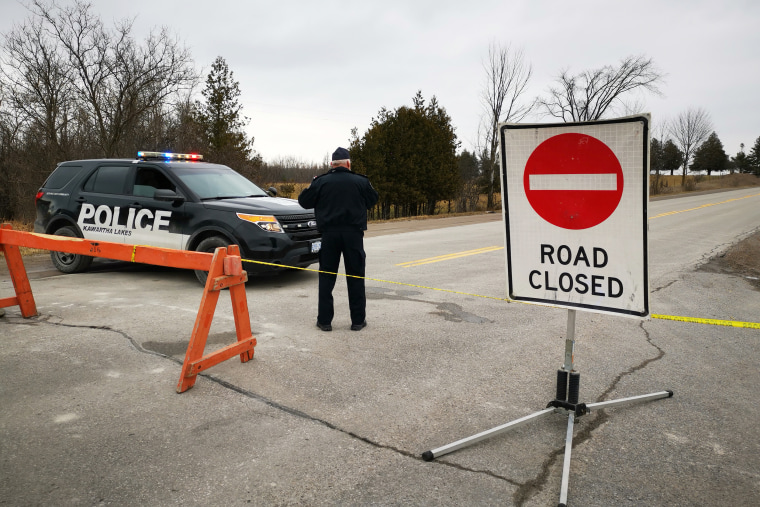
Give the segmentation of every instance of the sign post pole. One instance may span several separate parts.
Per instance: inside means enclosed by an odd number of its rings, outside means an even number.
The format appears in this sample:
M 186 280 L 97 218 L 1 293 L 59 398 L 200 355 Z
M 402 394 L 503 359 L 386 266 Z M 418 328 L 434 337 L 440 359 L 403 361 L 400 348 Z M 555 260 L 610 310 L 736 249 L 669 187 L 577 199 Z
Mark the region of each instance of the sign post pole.
M 567 332 L 565 344 L 564 370 L 569 373 L 573 371 L 574 367 L 574 356 L 575 334 L 575 323 L 576 311 L 572 309 L 568 309 L 567 328 Z
M 574 363 L 576 309 L 641 318 L 648 317 L 647 230 L 649 115 L 616 120 L 556 125 L 501 125 L 502 201 L 506 230 L 508 295 L 511 299 L 569 309 L 563 367 L 557 371 L 556 396 L 545 409 L 447 445 L 424 452 L 422 458 L 428 461 L 554 413 L 568 416 L 559 507 L 566 507 L 574 425 L 576 419 L 595 409 L 672 397 L 674 391 L 668 390 L 616 400 L 587 404 L 579 402 L 580 378 Z

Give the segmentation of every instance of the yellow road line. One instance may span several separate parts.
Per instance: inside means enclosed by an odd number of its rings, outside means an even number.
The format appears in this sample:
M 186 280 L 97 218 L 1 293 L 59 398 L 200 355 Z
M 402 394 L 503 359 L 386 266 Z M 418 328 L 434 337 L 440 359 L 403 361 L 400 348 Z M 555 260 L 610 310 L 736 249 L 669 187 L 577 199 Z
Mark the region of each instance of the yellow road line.
M 723 204 L 748 198 L 760 196 L 760 192 L 756 194 L 754 194 L 738 198 L 734 198 L 719 202 L 710 203 L 706 204 L 696 207 L 688 209 L 674 211 L 662 213 L 648 218 L 651 220 L 652 219 L 668 216 L 685 212 L 697 210 L 721 204 Z
M 484 253 L 500 250 L 504 248 L 503 246 L 492 246 L 455 253 L 442 255 L 434 257 L 422 259 L 396 264 L 396 266 L 405 267 L 411 267 L 453 259 Z

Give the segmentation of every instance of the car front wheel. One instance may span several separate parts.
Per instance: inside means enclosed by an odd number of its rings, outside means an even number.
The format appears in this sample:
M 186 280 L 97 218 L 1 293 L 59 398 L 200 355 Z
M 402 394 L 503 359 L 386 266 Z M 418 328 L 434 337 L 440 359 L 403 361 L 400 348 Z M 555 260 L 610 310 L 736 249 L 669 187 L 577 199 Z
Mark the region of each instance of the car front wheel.
M 226 247 L 230 245 L 230 242 L 225 238 L 218 236 L 212 236 L 202 240 L 197 246 L 195 250 L 199 252 L 203 252 L 214 253 L 218 247 Z M 195 270 L 195 274 L 200 283 L 205 286 L 208 276 L 208 272 L 201 270 Z
M 68 274 L 76 273 L 86 271 L 92 263 L 93 257 L 82 255 L 64 252 L 51 251 L 50 253 L 52 262 L 57 269 L 62 272 Z M 73 227 L 69 226 L 58 228 L 53 235 L 68 237 L 78 238 L 76 231 Z

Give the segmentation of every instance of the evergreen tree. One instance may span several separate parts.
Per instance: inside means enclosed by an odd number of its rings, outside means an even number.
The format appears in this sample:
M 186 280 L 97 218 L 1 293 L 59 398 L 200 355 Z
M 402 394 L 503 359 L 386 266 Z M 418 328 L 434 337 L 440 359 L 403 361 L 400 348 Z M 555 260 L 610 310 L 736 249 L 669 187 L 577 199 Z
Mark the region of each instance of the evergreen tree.
M 455 199 L 460 186 L 460 179 L 456 153 L 458 142 L 450 118 L 434 96 L 427 105 L 419 91 L 413 99 L 413 107 L 402 106 L 393 111 L 382 108 L 372 121 L 366 133 L 360 138 L 356 129 L 352 130 L 352 139 L 350 148 L 353 169 L 368 176 L 380 195 L 378 204 L 379 218 L 434 214 L 439 201 Z
M 653 171 L 658 175 L 664 170 L 663 163 L 663 144 L 656 138 L 652 138 L 650 145 L 650 172 Z
M 664 171 L 670 171 L 670 175 L 672 176 L 675 170 L 679 168 L 683 163 L 684 156 L 682 152 L 670 138 L 664 144 L 662 148 L 662 166 Z
M 230 166 L 251 178 L 262 162 L 253 149 L 253 139 L 246 136 L 244 129 L 251 120 L 241 115 L 242 105 L 238 102 L 241 92 L 239 86 L 225 60 L 220 55 L 214 61 L 202 92 L 205 101 L 195 101 L 195 119 L 204 134 L 205 145 L 202 149 L 208 160 Z
M 731 159 L 732 172 L 736 170 L 741 173 L 749 173 L 753 172 L 752 170 L 751 159 L 745 154 L 744 149 L 744 145 L 742 142 L 740 146 L 740 151 L 733 157 Z
M 695 150 L 694 159 L 690 167 L 691 172 L 703 171 L 707 172 L 708 176 L 714 171 L 720 172 L 726 170 L 728 163 L 728 157 L 724 150 L 722 143 L 715 132 L 712 132 L 705 142 L 703 143 Z
M 760 176 L 760 137 L 758 137 L 755 142 L 747 158 L 749 159 L 750 166 L 755 175 Z
M 475 210 L 478 203 L 480 194 L 478 182 L 480 174 L 480 166 L 479 161 L 476 155 L 464 149 L 458 157 L 458 162 L 459 176 L 461 183 L 460 194 L 458 198 L 457 211 L 463 211 L 463 212 Z

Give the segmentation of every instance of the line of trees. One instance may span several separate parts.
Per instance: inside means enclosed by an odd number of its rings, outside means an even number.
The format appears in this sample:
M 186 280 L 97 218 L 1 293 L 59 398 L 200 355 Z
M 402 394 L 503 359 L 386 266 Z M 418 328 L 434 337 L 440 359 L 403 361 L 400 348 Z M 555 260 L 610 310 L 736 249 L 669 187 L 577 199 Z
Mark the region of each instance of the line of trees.
M 198 79 L 189 54 L 166 30 L 153 32 L 139 44 L 132 35 L 132 23 L 126 20 L 107 28 L 92 12 L 89 5 L 79 1 L 64 8 L 34 0 L 30 6 L 32 16 L 5 36 L 0 71 L 0 179 L 0 216 L 27 219 L 33 216 L 32 195 L 59 161 L 75 158 L 124 156 L 127 151 L 134 153 L 137 146 L 153 145 L 155 139 L 177 128 L 176 114 L 172 115 L 173 100 L 194 86 Z
M 222 56 L 214 61 L 204 83 L 188 51 L 166 28 L 154 30 L 143 40 L 136 40 L 129 18 L 107 27 L 86 0 L 74 0 L 61 7 L 53 0 L 31 0 L 28 18 L 3 36 L 0 55 L 0 219 L 30 220 L 34 216 L 33 195 L 59 161 L 86 158 L 132 158 L 139 149 L 203 153 L 207 160 L 227 164 L 263 186 L 279 184 L 283 195 L 289 195 L 295 183 L 304 183 L 327 169 L 327 161 L 308 163 L 285 157 L 265 163 L 254 149 L 254 139 L 244 132 L 250 120 L 242 115 L 240 86 Z M 641 105 L 629 99 L 639 92 L 658 93 L 664 77 L 651 59 L 642 55 L 623 58 L 618 63 L 576 73 L 563 70 L 544 96 L 531 99 L 524 97 L 533 72 L 521 50 L 493 43 L 484 62 L 485 79 L 480 96 L 483 110 L 474 151 L 459 151 L 460 143 L 445 109 L 434 96 L 427 104 L 420 90 L 410 104 L 380 111 L 362 136 L 353 128 L 350 141 L 354 169 L 369 176 L 381 195 L 373 217 L 384 218 L 476 210 L 481 195 L 486 194 L 488 210 L 496 207 L 500 186 L 498 170 L 498 123 L 522 121 L 531 112 L 565 121 L 588 121 L 641 111 Z M 652 141 L 652 171 L 657 175 L 683 168 L 683 185 L 687 170 L 713 172 L 727 169 L 760 174 L 760 137 L 747 155 L 743 150 L 728 158 L 706 111 L 692 107 L 664 125 Z
M 659 191 L 659 174 L 670 172 L 671 177 L 676 169 L 682 168 L 681 185 L 688 188 L 686 178 L 687 172 L 698 173 L 705 173 L 709 176 L 714 172 L 721 173 L 725 171 L 756 174 L 760 177 L 760 138 L 757 139 L 749 154 L 744 154 L 744 144 L 735 156 L 729 157 L 718 135 L 714 129 L 708 113 L 700 108 L 689 108 L 661 127 L 661 137 L 652 137 L 651 147 L 650 169 L 656 175 L 651 187 L 654 194 Z
M 137 40 L 133 32 L 133 20 L 121 20 L 108 27 L 93 11 L 92 3 L 78 0 L 64 6 L 41 0 L 33 0 L 29 5 L 30 16 L 5 35 L 0 50 L 0 219 L 30 220 L 34 215 L 33 196 L 59 161 L 88 158 L 133 158 L 140 149 L 202 153 L 212 160 L 232 165 L 248 177 L 254 177 L 262 161 L 253 149 L 253 140 L 243 132 L 248 120 L 242 116 L 239 103 L 240 89 L 225 61 L 220 57 L 214 61 L 202 92 L 203 100 L 192 100 L 201 78 L 187 49 L 165 28 L 154 30 L 143 40 Z
M 369 175 L 380 194 L 376 218 L 386 218 L 434 213 L 436 202 L 444 201 L 448 203 L 446 211 L 469 211 L 477 208 L 481 193 L 487 196 L 486 208 L 492 209 L 496 206 L 495 195 L 500 192 L 498 149 L 499 141 L 498 124 L 505 122 L 519 122 L 536 109 L 564 121 L 587 121 L 600 119 L 612 111 L 636 112 L 636 105 L 626 101 L 632 91 L 658 92 L 663 76 L 651 59 L 643 56 L 628 56 L 615 65 L 609 65 L 576 74 L 563 71 L 557 79 L 557 85 L 550 87 L 547 97 L 526 100 L 524 96 L 532 74 L 532 67 L 526 62 L 522 51 L 494 43 L 489 46 L 488 57 L 484 64 L 486 77 L 481 96 L 483 111 L 476 149 L 455 155 L 458 142 L 447 116 L 434 99 L 427 109 L 419 91 L 412 107 L 401 107 L 393 111 L 383 108 L 361 139 L 354 128 L 351 150 L 355 169 Z M 662 144 L 670 158 L 662 161 L 675 170 L 683 161 L 679 151 L 672 142 Z M 443 121 L 430 121 L 436 109 L 440 110 Z M 432 127 L 426 130 L 427 120 Z

